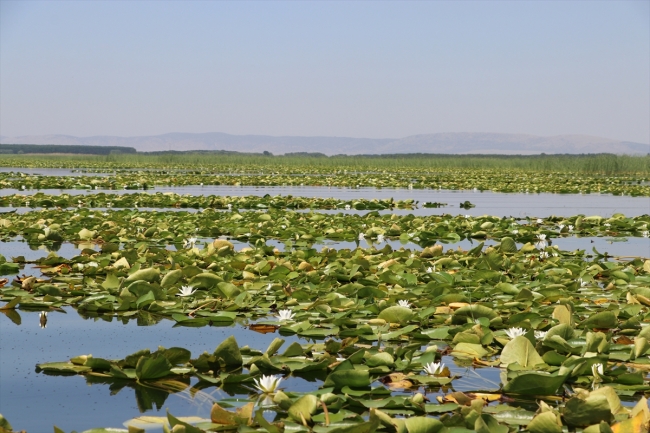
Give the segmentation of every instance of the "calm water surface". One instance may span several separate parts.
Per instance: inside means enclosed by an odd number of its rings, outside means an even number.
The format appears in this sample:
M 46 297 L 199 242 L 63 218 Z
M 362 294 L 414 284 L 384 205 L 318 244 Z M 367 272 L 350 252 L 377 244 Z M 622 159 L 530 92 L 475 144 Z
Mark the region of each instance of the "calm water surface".
M 411 199 L 420 202 L 431 202 L 448 203 L 447 207 L 441 208 L 417 209 L 413 211 L 394 211 L 426 215 L 447 213 L 455 215 L 463 215 L 467 214 L 475 216 L 485 215 L 527 217 L 546 217 L 551 215 L 571 216 L 580 214 L 610 216 L 615 213 L 621 213 L 627 216 L 637 216 L 650 213 L 650 197 L 615 196 L 602 194 L 560 194 L 542 193 L 536 194 L 438 190 L 426 189 L 402 189 L 307 187 L 193 186 L 185 187 L 160 187 L 154 190 L 141 191 L 127 190 L 100 190 L 50 189 L 38 190 L 44 193 L 53 195 L 66 194 L 76 195 L 102 192 L 118 194 L 169 192 L 194 195 L 245 196 L 284 195 L 326 198 L 335 198 L 343 200 L 352 200 L 356 198 L 377 199 L 393 198 L 397 200 Z M 35 194 L 37 190 L 21 191 L 14 189 L 0 189 L 0 195 L 23 194 L 21 195 Z M 477 207 L 467 210 L 460 208 L 459 204 L 467 200 Z

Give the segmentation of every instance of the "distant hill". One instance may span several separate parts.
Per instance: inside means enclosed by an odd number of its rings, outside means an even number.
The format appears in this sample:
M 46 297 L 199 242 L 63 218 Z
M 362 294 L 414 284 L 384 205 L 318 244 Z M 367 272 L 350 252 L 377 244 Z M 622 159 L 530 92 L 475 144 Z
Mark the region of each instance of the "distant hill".
M 417 135 L 396 139 L 379 139 L 340 137 L 321 137 L 238 135 L 214 132 L 215 133 L 174 133 L 152 136 L 127 137 L 107 136 L 78 137 L 66 135 L 53 135 L 6 137 L 0 137 L 0 144 L 45 144 L 131 147 L 141 152 L 176 150 L 218 150 L 260 153 L 267 151 L 277 155 L 289 153 L 321 153 L 326 155 L 345 154 L 351 155 L 360 154 L 433 153 L 456 154 L 557 154 L 605 153 L 626 154 L 650 154 L 650 145 L 583 135 L 562 135 L 546 137 L 521 134 L 487 133 L 442 133 Z

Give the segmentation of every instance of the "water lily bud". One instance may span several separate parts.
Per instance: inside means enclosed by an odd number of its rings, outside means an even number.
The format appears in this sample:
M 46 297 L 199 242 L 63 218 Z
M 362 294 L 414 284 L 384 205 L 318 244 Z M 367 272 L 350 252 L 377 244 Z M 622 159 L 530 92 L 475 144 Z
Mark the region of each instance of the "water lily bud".
M 410 400 L 412 403 L 417 405 L 422 404 L 425 400 L 425 398 L 423 394 L 419 392 L 415 394 L 414 394 L 412 398 Z

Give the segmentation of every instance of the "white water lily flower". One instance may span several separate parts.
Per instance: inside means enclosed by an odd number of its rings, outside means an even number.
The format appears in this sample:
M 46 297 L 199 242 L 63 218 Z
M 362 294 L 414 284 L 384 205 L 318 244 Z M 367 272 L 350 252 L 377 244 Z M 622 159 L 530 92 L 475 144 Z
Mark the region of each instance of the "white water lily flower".
M 515 229 L 513 230 L 512 231 L 513 234 L 517 234 L 520 232 L 516 229 Z
M 548 244 L 546 240 L 546 235 L 544 234 L 539 234 L 536 236 L 537 242 L 536 241 L 535 246 L 537 249 L 541 249 L 545 248 Z
M 191 237 L 185 241 L 184 246 L 186 248 L 194 248 L 196 241 L 197 243 L 197 238 L 195 237 Z
M 262 378 L 255 378 L 254 380 L 257 389 L 264 393 L 274 393 L 278 387 L 278 386 L 282 379 L 280 376 L 274 375 L 262 375 Z
M 643 231 L 642 234 L 642 236 L 646 238 L 650 237 L 650 232 L 646 230 L 647 231 Z
M 549 253 L 545 251 L 541 251 L 539 256 L 541 261 L 542 260 L 543 260 L 549 257 Z
M 557 227 L 559 227 L 559 231 L 562 231 L 565 226 L 566 225 L 561 224 Z
M 437 363 L 431 362 L 423 366 L 423 371 L 429 375 L 435 375 L 440 374 L 443 372 L 444 368 L 444 364 L 442 363 Z
M 526 330 L 522 328 L 518 327 L 512 327 L 514 328 L 510 328 L 505 331 L 507 335 L 510 339 L 513 339 L 518 336 L 522 336 L 526 334 Z
M 348 204 L 345 205 L 345 210 L 350 210 L 351 208 L 352 207 Z
M 295 316 L 295 314 L 291 312 L 292 311 L 288 309 L 278 310 L 278 316 L 281 322 L 282 321 L 292 321 Z
M 365 235 L 363 233 L 359 233 L 358 238 L 359 242 L 360 241 L 365 239 Z
M 227 207 L 230 211 L 232 208 L 232 204 L 228 203 L 227 206 Z
M 543 340 L 546 336 L 548 332 L 549 331 L 537 331 L 537 329 L 534 333 L 535 338 L 541 340 Z
M 569 225 L 568 228 L 569 232 L 573 231 L 574 227 L 573 225 Z
M 377 237 L 377 242 L 379 243 L 383 243 L 384 241 L 384 236 L 383 234 L 379 234 Z
M 542 224 L 543 222 L 543 220 L 539 218 L 536 220 L 537 224 Z
M 431 273 L 433 272 L 433 268 L 432 267 L 428 267 L 426 270 L 427 273 Z
M 471 218 L 471 215 L 465 215 L 464 217 L 467 219 Z
M 398 303 L 399 306 L 407 308 L 410 308 L 410 304 L 409 301 L 405 300 L 399 300 Z
M 604 374 L 604 369 L 603 364 L 599 363 L 595 363 L 591 365 L 592 374 L 595 378 L 599 378 L 603 376 Z
M 611 227 L 611 224 L 609 223 L 605 223 L 604 226 L 607 227 Z
M 196 289 L 192 289 L 192 287 L 188 286 L 182 286 L 176 296 L 183 297 L 185 297 L 193 295 L 196 291 Z

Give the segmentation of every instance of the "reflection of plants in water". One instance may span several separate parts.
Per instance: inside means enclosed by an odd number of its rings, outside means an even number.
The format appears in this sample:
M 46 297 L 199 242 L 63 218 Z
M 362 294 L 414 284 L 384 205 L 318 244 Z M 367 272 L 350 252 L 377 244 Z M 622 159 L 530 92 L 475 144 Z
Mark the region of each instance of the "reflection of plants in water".
M 86 382 L 90 385 L 101 384 L 109 386 L 110 394 L 115 395 L 125 388 L 129 388 L 133 389 L 138 408 L 141 413 L 152 410 L 154 406 L 160 410 L 169 395 L 182 392 L 190 386 L 190 382 L 189 378 L 182 378 L 171 380 L 150 381 L 145 384 L 124 379 L 119 379 L 107 377 L 102 377 L 91 375 L 86 375 Z

